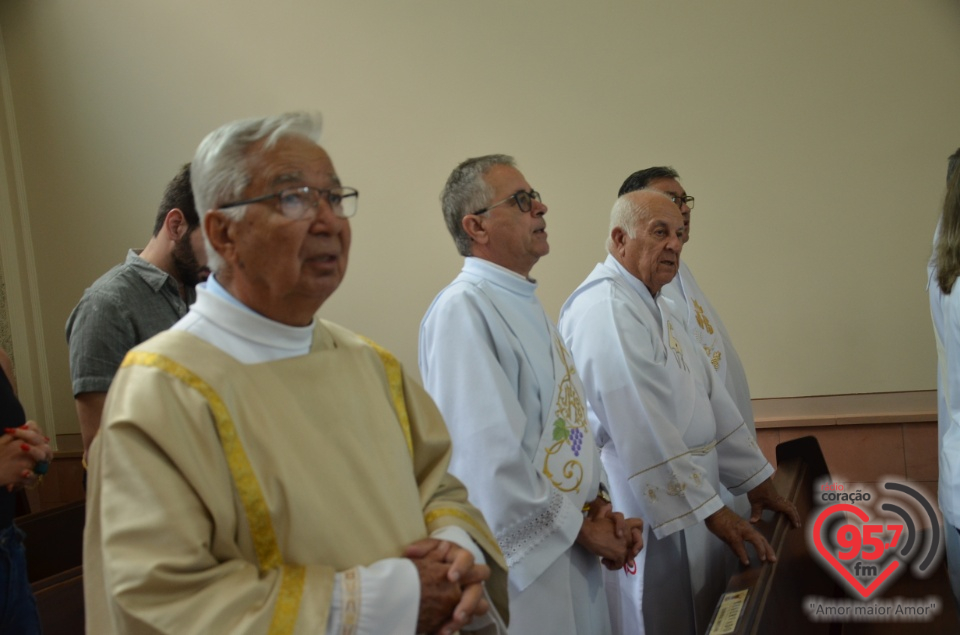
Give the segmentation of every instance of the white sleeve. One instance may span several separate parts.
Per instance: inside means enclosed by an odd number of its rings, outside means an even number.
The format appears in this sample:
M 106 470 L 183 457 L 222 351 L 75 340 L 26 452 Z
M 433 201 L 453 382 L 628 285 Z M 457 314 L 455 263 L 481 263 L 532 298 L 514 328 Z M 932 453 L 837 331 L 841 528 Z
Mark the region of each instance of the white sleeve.
M 523 388 L 523 362 L 517 362 L 518 348 L 509 341 L 508 330 L 492 309 L 486 314 L 475 297 L 463 293 L 450 302 L 440 297 L 431 307 L 421 325 L 419 355 L 420 367 L 425 387 L 436 402 L 447 424 L 453 443 L 453 455 L 449 471 L 467 485 L 471 500 L 482 512 L 497 539 L 509 567 L 511 580 L 522 591 L 573 545 L 583 522 L 582 512 L 535 468 L 521 444 L 529 421 L 517 396 Z
M 659 342 L 639 314 L 627 303 L 609 298 L 596 302 L 582 296 L 579 301 L 563 308 L 559 328 L 577 363 L 591 407 L 604 433 L 612 441 L 629 477 L 629 484 L 645 521 L 659 539 L 698 523 L 722 507 L 723 503 L 706 477 L 692 460 L 681 434 L 672 421 L 675 393 L 663 363 L 657 360 L 655 349 Z
M 418 619 L 420 582 L 415 565 L 407 558 L 392 558 L 379 561 L 367 567 L 357 567 L 348 571 L 336 573 L 326 634 L 336 635 L 351 625 L 344 622 L 351 620 L 355 635 L 407 635 L 414 633 Z M 486 564 L 482 551 L 462 528 L 448 525 L 432 533 L 431 537 L 452 542 L 472 553 L 476 563 Z M 485 633 L 506 635 L 506 628 L 485 590 L 485 596 L 491 607 L 487 614 L 474 620 L 463 631 L 473 631 L 484 629 Z M 345 611 L 342 607 L 349 602 L 357 602 L 357 598 L 361 599 L 357 613 Z
M 407 558 L 390 558 L 378 561 L 367 567 L 359 567 L 335 574 L 334 585 L 326 631 L 327 635 L 334 635 L 344 632 L 352 632 L 358 635 L 408 635 L 416 631 L 420 600 L 420 583 L 416 566 Z M 344 610 L 346 605 L 351 605 L 351 609 L 357 606 L 359 610 Z
M 756 441 L 756 437 L 724 384 L 713 370 L 706 357 L 701 355 L 699 360 L 705 365 L 705 375 L 709 380 L 710 402 L 716 424 L 717 434 L 717 453 L 720 481 L 731 493 L 739 495 L 748 492 L 774 474 L 774 469 L 764 457 Z

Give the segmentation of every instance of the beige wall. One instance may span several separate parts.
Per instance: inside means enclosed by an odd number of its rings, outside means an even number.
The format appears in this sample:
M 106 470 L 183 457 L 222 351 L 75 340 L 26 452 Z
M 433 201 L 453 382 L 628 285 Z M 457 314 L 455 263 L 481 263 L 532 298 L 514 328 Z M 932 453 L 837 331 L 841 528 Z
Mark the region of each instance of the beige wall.
M 18 233 L 0 236 L 0 249 L 17 243 L 23 253 L 3 261 L 13 308 L 34 293 L 40 306 L 10 311 L 21 332 L 38 336 L 23 344 L 34 356 L 18 355 L 19 371 L 45 376 L 50 395 L 44 416 L 62 433 L 75 430 L 63 324 L 86 285 L 147 238 L 162 188 L 206 132 L 228 119 L 293 109 L 320 109 L 327 123 L 325 141 L 344 182 L 362 191 L 348 279 L 321 313 L 370 336 L 415 368 L 418 321 L 435 293 L 458 272 L 459 260 L 442 224 L 436 197 L 453 164 L 471 155 L 510 152 L 548 204 L 552 253 L 535 268 L 542 300 L 551 316 L 602 255 L 606 218 L 619 184 L 630 171 L 655 164 L 674 165 L 697 200 L 692 240 L 684 254 L 736 339 L 756 397 L 929 389 L 935 386 L 935 357 L 924 288 L 924 267 L 944 183 L 945 159 L 960 143 L 960 5 L 954 0 L 812 0 L 790 3 L 732 0 L 724 2 L 422 1 L 130 1 L 2 0 L 0 14 L 5 62 L 2 130 L 8 203 L 0 205 L 0 228 L 15 227 Z M 33 407 L 43 410 L 40 388 Z

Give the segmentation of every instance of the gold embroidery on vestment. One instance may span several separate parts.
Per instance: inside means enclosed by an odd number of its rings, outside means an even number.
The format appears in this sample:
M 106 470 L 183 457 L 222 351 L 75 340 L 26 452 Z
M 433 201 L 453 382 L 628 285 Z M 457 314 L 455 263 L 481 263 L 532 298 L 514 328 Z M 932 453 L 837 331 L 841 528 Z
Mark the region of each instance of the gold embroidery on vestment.
M 713 334 L 714 330 L 708 319 L 702 306 L 695 300 L 693 300 L 696 314 L 696 320 L 701 329 L 705 330 L 708 334 Z
M 688 371 L 689 369 L 685 362 L 682 348 L 675 336 L 672 321 L 668 321 L 668 333 L 669 345 L 675 356 L 678 364 L 681 368 Z
M 675 474 L 673 474 L 667 484 L 666 489 L 668 495 L 676 497 L 682 495 L 686 488 L 686 484 L 681 482 Z
M 155 353 L 132 351 L 123 360 L 121 368 L 138 365 L 157 369 L 173 377 L 199 393 L 206 401 L 211 411 L 230 472 L 244 508 L 258 560 L 261 573 L 276 569 L 280 569 L 281 583 L 269 633 L 273 635 L 289 634 L 293 632 L 303 591 L 305 570 L 301 567 L 284 565 L 271 518 L 262 490 L 240 439 L 229 411 L 217 392 L 200 377 L 173 360 Z
M 711 363 L 715 370 L 719 370 L 721 359 L 721 352 L 714 349 L 707 345 L 703 345 L 704 350 Z
M 362 588 L 357 570 L 358 569 L 354 568 L 344 572 L 342 578 L 342 585 L 343 597 L 341 602 L 342 610 L 342 615 L 340 635 L 353 635 L 357 632 L 359 620 L 362 595 Z
M 281 588 L 268 632 L 272 634 L 290 634 L 294 632 L 295 627 L 299 612 L 299 604 L 304 592 L 306 572 L 305 566 L 283 564 L 281 569 L 283 578 L 281 584 Z
M 565 369 L 565 373 L 559 384 L 556 414 L 557 418 L 554 424 L 554 443 L 546 449 L 542 472 L 558 490 L 565 492 L 578 491 L 584 477 L 584 468 L 578 459 L 568 459 L 561 467 L 562 479 L 556 479 L 550 465 L 551 459 L 563 449 L 566 444 L 579 449 L 585 435 L 590 434 L 587 428 L 586 410 L 572 379 L 576 371 L 572 364 L 568 359 L 568 353 L 558 335 L 554 334 L 554 343 L 561 362 Z
M 394 407 L 396 413 L 406 441 L 409 453 L 413 458 L 413 442 L 403 389 L 403 376 L 402 369 L 399 363 L 391 353 L 368 338 L 360 336 L 363 340 L 373 348 L 380 358 L 385 370 Z

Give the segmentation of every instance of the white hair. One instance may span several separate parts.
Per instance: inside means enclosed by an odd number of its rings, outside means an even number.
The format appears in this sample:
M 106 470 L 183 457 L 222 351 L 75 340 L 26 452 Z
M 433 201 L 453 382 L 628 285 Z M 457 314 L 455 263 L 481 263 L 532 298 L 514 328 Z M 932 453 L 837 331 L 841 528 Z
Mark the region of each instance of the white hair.
M 645 218 L 649 213 L 651 198 L 637 196 L 641 193 L 649 193 L 667 200 L 674 204 L 671 197 L 657 190 L 646 188 L 626 193 L 618 198 L 614 204 L 610 216 L 610 222 L 606 240 L 607 251 L 612 254 L 615 247 L 612 236 L 613 231 L 618 228 L 624 231 L 630 239 L 634 239 L 636 235 L 636 228 L 640 221 Z
M 225 124 L 207 135 L 198 147 L 191 165 L 192 188 L 201 226 L 207 213 L 220 205 L 229 203 L 240 198 L 252 179 L 249 169 L 250 163 L 249 148 L 263 140 L 262 149 L 267 149 L 275 145 L 281 138 L 293 136 L 305 137 L 315 143 L 319 142 L 322 126 L 322 119 L 319 113 L 293 112 L 273 116 L 238 120 Z M 223 265 L 223 260 L 212 247 L 204 229 L 204 236 L 209 268 L 215 272 Z M 246 206 L 222 211 L 238 221 L 246 214 Z

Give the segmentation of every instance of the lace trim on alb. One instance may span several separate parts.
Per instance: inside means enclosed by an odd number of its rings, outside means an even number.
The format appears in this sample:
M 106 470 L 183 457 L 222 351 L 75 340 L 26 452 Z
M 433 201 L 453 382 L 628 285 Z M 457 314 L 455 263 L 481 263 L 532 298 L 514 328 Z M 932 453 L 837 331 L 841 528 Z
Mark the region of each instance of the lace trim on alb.
M 527 519 L 514 528 L 497 536 L 502 551 L 508 567 L 513 567 L 557 529 L 556 521 L 564 504 L 564 495 L 551 487 L 550 493 L 551 497 L 548 507 L 534 516 Z

